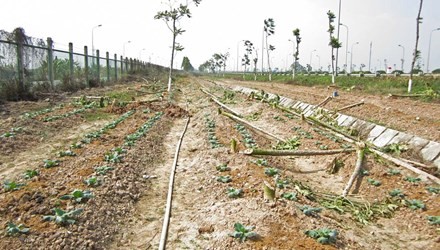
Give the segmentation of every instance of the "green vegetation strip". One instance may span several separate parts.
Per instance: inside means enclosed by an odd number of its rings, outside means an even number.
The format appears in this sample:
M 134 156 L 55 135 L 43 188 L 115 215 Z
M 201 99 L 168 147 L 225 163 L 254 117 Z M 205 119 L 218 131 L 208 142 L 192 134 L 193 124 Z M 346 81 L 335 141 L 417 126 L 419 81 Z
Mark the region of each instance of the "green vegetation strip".
M 93 103 L 86 105 L 83 106 L 85 107 L 78 109 L 76 109 L 72 111 L 59 115 L 52 116 L 44 118 L 43 121 L 45 122 L 49 122 L 54 121 L 72 116 L 73 115 L 85 112 L 87 109 L 91 109 L 95 107 L 96 105 L 97 104 L 93 102 Z
M 124 145 L 129 146 L 133 146 L 137 140 L 146 134 L 155 123 L 158 120 L 162 117 L 163 113 L 164 112 L 156 112 L 154 116 L 152 117 L 134 133 L 127 136 L 126 136 Z
M 115 120 L 107 124 L 102 128 L 96 131 L 86 134 L 84 139 L 81 141 L 84 143 L 89 143 L 94 140 L 101 137 L 102 133 L 103 134 L 110 129 L 114 129 L 120 123 L 125 120 L 129 117 L 135 113 L 135 111 L 133 110 L 131 110 L 125 113 Z
M 27 112 L 23 114 L 23 117 L 32 119 L 40 115 L 46 114 L 62 108 L 64 107 L 64 104 L 61 104 L 57 106 L 52 108 L 48 108 L 33 112 Z

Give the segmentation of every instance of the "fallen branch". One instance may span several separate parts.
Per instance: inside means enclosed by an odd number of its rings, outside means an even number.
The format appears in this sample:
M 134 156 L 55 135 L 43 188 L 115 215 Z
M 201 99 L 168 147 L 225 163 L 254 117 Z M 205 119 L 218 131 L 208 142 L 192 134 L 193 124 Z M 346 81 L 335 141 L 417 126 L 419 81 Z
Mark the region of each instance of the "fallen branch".
M 275 139 L 278 141 L 285 142 L 285 140 L 274 135 L 260 128 L 254 126 L 248 122 L 230 113 L 225 112 L 220 110 L 220 114 L 221 114 L 230 118 L 247 126 L 254 130 L 270 137 L 273 139 Z
M 202 92 L 210 96 L 212 100 L 220 106 L 236 116 L 240 117 L 241 115 L 225 105 L 226 104 L 221 103 L 214 95 L 203 89 L 201 89 Z
M 85 99 L 83 98 L 88 99 L 98 99 L 98 100 L 102 98 L 106 99 L 110 99 L 109 98 L 108 96 L 102 96 L 104 97 L 98 96 L 80 96 L 78 97 L 71 97 L 69 98 L 76 99 Z
M 163 99 L 157 98 L 155 99 L 150 100 L 138 101 L 127 101 L 122 103 L 132 104 L 133 103 L 144 104 L 156 102 L 159 102 Z
M 374 149 L 370 148 L 370 150 L 383 158 L 388 160 L 399 166 L 405 167 L 406 168 L 414 172 L 437 184 L 440 184 L 440 179 L 417 168 L 408 163 L 388 155 L 384 153 Z
M 189 116 L 186 122 L 186 123 L 179 140 L 178 144 L 177 144 L 173 163 L 170 175 L 169 187 L 167 197 L 166 209 L 165 213 L 164 218 L 159 247 L 160 250 L 164 250 L 166 245 L 166 240 L 167 236 L 170 217 L 171 211 L 173 189 L 175 172 L 176 170 L 179 153 L 183 138 L 188 126 L 190 120 Z
M 424 94 L 400 94 L 402 95 L 398 94 L 390 94 L 387 96 L 391 98 L 395 97 L 399 97 L 403 98 L 408 97 L 423 97 L 428 95 Z
M 361 102 L 346 106 L 336 110 L 336 112 L 340 112 L 354 107 L 359 106 L 364 104 L 364 101 L 361 101 Z
M 326 99 L 317 105 L 316 104 L 316 108 L 323 106 L 329 102 L 331 100 L 332 100 L 333 97 L 332 96 L 328 96 Z
M 281 156 L 307 156 L 326 155 L 330 155 L 344 153 L 348 153 L 356 151 L 355 149 L 348 149 L 326 150 L 312 150 L 308 151 L 294 150 L 276 150 L 256 149 L 248 149 L 240 153 L 247 155 L 260 155 Z
M 358 143 L 357 146 L 358 147 L 357 152 L 357 159 L 354 171 L 349 180 L 349 181 L 344 189 L 342 193 L 342 197 L 346 197 L 349 191 L 352 186 L 354 181 L 358 175 L 362 167 L 364 158 L 365 150 L 365 144 L 363 143 Z

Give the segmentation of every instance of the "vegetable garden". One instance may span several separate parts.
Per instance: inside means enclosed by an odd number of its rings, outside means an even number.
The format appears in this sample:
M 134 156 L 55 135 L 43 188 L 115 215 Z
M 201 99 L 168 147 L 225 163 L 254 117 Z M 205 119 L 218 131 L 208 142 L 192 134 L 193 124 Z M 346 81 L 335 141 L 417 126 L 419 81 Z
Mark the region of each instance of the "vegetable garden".
M 280 98 L 269 98 L 263 90 L 248 96 L 232 91 L 229 87 L 250 83 L 232 81 L 216 82 L 190 77 L 180 77 L 171 95 L 163 95 L 156 85 L 140 81 L 96 90 L 85 90 L 74 98 L 45 102 L 7 104 L 0 123 L 1 145 L 0 174 L 3 187 L 0 191 L 0 221 L 4 228 L 0 243 L 1 248 L 38 248 L 156 249 L 159 245 L 173 152 L 186 117 L 190 117 L 189 127 L 184 137 L 176 169 L 171 215 L 166 242 L 168 249 L 439 249 L 439 185 L 384 159 L 364 145 L 349 142 L 327 128 L 310 124 L 294 109 L 284 110 L 279 108 Z M 357 165 L 360 169 L 346 195 L 342 195 Z M 273 84 L 263 88 L 287 91 L 292 85 Z M 404 146 L 396 145 L 390 151 L 404 154 Z

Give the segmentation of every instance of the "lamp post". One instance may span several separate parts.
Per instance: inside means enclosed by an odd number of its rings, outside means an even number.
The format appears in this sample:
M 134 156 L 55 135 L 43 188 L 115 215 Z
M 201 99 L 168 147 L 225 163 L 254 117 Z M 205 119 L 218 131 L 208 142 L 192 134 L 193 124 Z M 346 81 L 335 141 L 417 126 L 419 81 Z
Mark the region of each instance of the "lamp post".
M 339 48 L 337 48 L 336 51 L 336 58 L 335 65 L 336 71 L 336 75 L 338 75 L 338 60 Z M 340 24 L 341 10 L 341 0 L 339 0 L 339 6 L 338 10 L 339 8 L 338 19 L 338 24 L 339 24 Z M 337 35 L 337 40 L 339 41 L 340 28 L 339 25 L 338 26 Z
M 318 71 L 319 71 L 321 67 L 320 66 L 320 56 L 318 55 L 315 56 L 318 58 Z
M 404 68 L 404 64 L 405 50 L 404 46 L 403 46 L 399 44 L 400 45 L 397 45 L 403 49 L 403 52 L 401 62 L 401 69 L 403 73 Z
M 430 55 L 431 43 L 432 33 L 435 31 L 439 31 L 440 29 L 440 28 L 435 28 L 437 29 L 432 30 L 430 34 L 429 42 L 428 53 L 427 64 L 426 73 L 429 73 L 429 69 Z
M 93 27 L 92 30 L 92 56 L 94 56 L 95 49 L 94 48 L 94 29 L 97 28 L 102 27 L 102 24 L 100 24 L 98 25 Z
M 312 69 L 311 62 L 312 64 L 312 58 L 313 52 L 317 51 L 316 50 L 315 48 L 312 52 L 311 50 L 310 56 L 310 60 L 309 64 L 311 69 Z
M 346 28 L 347 31 L 346 42 L 345 48 L 346 46 L 346 54 L 345 63 L 347 67 L 348 65 L 348 44 L 349 30 L 348 26 L 344 24 L 341 23 L 338 25 L 343 26 Z
M 131 41 L 128 41 L 124 43 L 123 46 L 123 56 L 125 59 L 125 45 L 129 43 L 131 43 Z
M 354 52 L 353 54 L 354 45 L 360 44 L 358 43 L 360 42 L 355 42 L 357 43 L 352 44 L 351 49 L 351 58 L 350 63 L 351 61 L 350 68 L 350 73 L 352 73 L 353 69 L 353 56 Z
M 236 72 L 238 72 L 239 64 L 239 46 L 240 42 L 246 41 L 244 40 L 239 40 L 237 43 L 237 59 Z

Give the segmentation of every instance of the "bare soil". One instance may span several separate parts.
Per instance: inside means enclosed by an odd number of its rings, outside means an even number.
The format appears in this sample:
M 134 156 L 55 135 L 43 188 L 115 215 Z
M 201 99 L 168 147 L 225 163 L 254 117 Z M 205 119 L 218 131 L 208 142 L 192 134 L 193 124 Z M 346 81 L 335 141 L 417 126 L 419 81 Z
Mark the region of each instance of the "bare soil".
M 23 129 L 12 137 L 0 139 L 0 181 L 13 180 L 26 185 L 15 191 L 0 190 L 0 224 L 6 231 L 7 223 L 23 224 L 30 229 L 29 233 L 15 236 L 0 235 L 0 249 L 158 249 L 161 232 L 169 179 L 175 148 L 187 117 L 191 119 L 183 141 L 175 177 L 172 210 L 167 242 L 167 249 L 440 249 L 439 227 L 428 223 L 427 216 L 440 216 L 440 196 L 429 192 L 425 189 L 434 185 L 428 182 L 409 183 L 404 177 L 418 177 L 414 174 L 367 153 L 364 167 L 365 175 L 357 178 L 348 199 L 372 206 L 375 202 L 398 206 L 394 212 L 384 217 L 376 210 L 365 226 L 354 214 L 324 207 L 320 197 L 336 197 L 340 195 L 353 171 L 356 160 L 356 153 L 334 155 L 298 157 L 252 157 L 230 151 L 230 140 L 237 139 L 239 151 L 247 148 L 244 137 L 235 127 L 237 123 L 218 113 L 217 107 L 199 88 L 203 87 L 220 98 L 224 95 L 224 87 L 198 78 L 182 78 L 176 84 L 172 103 L 167 103 L 168 95 L 160 102 L 137 104 L 118 107 L 109 105 L 103 108 L 95 107 L 83 113 L 46 123 L 42 118 L 65 113 L 74 109 L 67 98 L 42 102 L 8 103 L 1 107 L 0 135 L 18 127 Z M 364 100 L 366 105 L 349 110 L 347 114 L 374 121 L 433 140 L 440 141 L 440 106 L 406 99 L 395 99 L 339 90 L 340 97 L 333 100 L 326 107 L 332 109 Z M 284 139 L 297 138 L 300 150 L 338 149 L 351 146 L 321 129 L 314 127 L 267 105 L 237 93 L 233 99 L 224 101 L 251 123 Z M 309 88 L 280 84 L 222 81 L 226 86 L 239 85 L 260 89 L 317 105 L 331 93 L 333 89 Z M 131 109 L 134 113 L 115 127 L 107 130 L 89 143 L 83 143 L 83 147 L 71 149 L 77 156 L 58 157 L 58 153 L 85 138 L 87 134 L 97 131 Z M 59 225 L 42 219 L 44 215 L 53 215 L 52 209 L 57 207 L 65 210 L 84 209 L 73 225 Z M 138 81 L 101 89 L 84 91 L 79 95 L 103 95 L 108 92 L 127 92 L 129 87 L 151 93 L 154 87 Z M 336 229 L 339 233 L 335 244 L 323 245 L 305 235 L 305 231 L 321 228 Z M 241 242 L 230 236 L 236 222 L 253 227 L 258 237 Z M 164 114 L 131 146 L 124 145 L 126 138 L 155 116 L 157 111 Z M 63 195 L 71 193 L 74 189 L 91 190 L 94 197 L 82 203 L 58 199 Z M 276 201 L 266 201 L 263 196 L 262 186 L 264 181 L 275 185 L 276 179 L 284 181 L 284 185 L 276 188 Z M 259 148 L 272 148 L 277 142 L 248 128 L 248 132 Z M 61 103 L 66 103 L 60 110 L 30 118 L 23 117 L 22 113 L 55 106 Z M 120 163 L 106 162 L 105 155 L 119 146 L 125 149 Z M 322 213 L 307 217 L 299 208 L 305 205 L 323 208 Z M 405 205 L 405 200 L 421 200 L 427 208 L 421 210 L 414 210 Z M 215 124 L 214 133 L 220 146 L 215 148 L 209 138 L 208 119 Z M 230 187 L 242 189 L 244 194 L 239 198 L 229 198 L 225 191 Z M 388 193 L 397 187 L 405 194 L 405 198 L 393 200 Z M 36 168 L 41 174 L 30 179 L 23 179 L 23 171 Z M 101 184 L 95 187 L 87 186 L 83 181 L 93 176 L 99 177 Z M 314 195 L 315 200 L 300 193 L 298 183 L 310 188 Z M 156 98 L 155 94 L 138 93 L 134 100 L 150 100 Z M 60 160 L 59 166 L 43 168 L 44 159 Z M 265 169 L 269 166 L 279 169 L 278 177 L 266 176 Z M 328 173 L 335 159 L 343 163 L 338 172 Z M 96 173 L 96 167 L 106 165 L 114 168 L 103 175 Z M 229 175 L 233 181 L 226 183 L 217 182 L 218 176 Z M 297 193 L 297 201 L 282 198 L 283 193 Z M 255 161 L 260 158 L 268 161 L 268 166 L 258 166 Z M 215 168 L 226 163 L 230 171 L 220 172 Z M 367 179 L 380 180 L 381 186 L 372 186 Z M 401 174 L 389 175 L 389 169 L 399 169 Z M 103 114 L 102 119 L 89 119 L 95 114 Z

